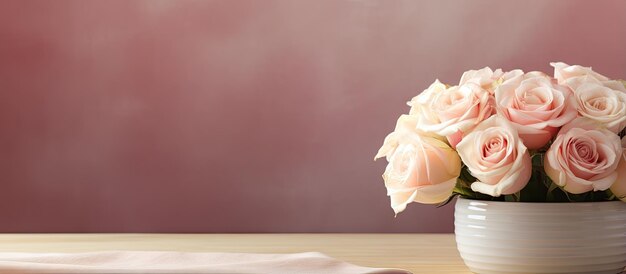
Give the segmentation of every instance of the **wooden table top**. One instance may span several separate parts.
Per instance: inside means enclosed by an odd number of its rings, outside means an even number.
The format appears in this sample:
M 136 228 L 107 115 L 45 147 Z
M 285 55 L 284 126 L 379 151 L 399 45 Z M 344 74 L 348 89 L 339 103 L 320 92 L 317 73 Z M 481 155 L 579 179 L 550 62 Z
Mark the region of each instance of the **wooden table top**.
M 466 268 L 457 252 L 453 234 L 0 234 L 0 252 L 81 252 L 115 250 L 160 251 L 213 252 L 285 253 L 307 252 L 314 251 L 321 252 L 335 258 L 359 265 L 373 267 L 389 267 L 409 270 L 416 274 L 457 273 L 472 273 Z

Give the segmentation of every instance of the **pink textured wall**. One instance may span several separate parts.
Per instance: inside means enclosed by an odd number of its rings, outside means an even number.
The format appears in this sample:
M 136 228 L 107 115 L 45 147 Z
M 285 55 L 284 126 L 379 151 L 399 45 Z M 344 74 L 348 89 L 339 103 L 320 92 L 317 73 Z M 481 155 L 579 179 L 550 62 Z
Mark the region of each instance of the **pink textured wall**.
M 437 78 L 454 84 L 464 70 L 486 66 L 550 71 L 548 62 L 557 60 L 591 66 L 611 77 L 626 78 L 626 1 L 185 1 L 58 1 L 0 1 L 0 232 L 84 232 L 105 231 L 182 232 L 328 232 L 332 231 L 359 232 L 448 232 L 452 230 L 452 208 L 413 205 L 394 219 L 380 176 L 386 163 L 371 161 L 384 136 L 393 128 L 397 116 L 408 110 L 404 103 Z

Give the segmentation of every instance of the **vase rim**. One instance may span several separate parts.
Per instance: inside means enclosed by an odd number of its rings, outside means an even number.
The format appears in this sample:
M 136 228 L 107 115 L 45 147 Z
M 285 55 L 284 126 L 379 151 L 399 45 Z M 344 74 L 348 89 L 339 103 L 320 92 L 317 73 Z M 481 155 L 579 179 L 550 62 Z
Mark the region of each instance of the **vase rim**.
M 515 201 L 499 201 L 485 200 L 466 198 L 458 196 L 457 200 L 471 201 L 482 202 L 492 203 L 503 204 L 543 204 L 547 205 L 570 204 L 586 204 L 609 203 L 622 203 L 626 204 L 626 201 L 615 200 L 607 201 L 591 201 L 569 202 L 531 202 L 523 201 L 519 202 Z

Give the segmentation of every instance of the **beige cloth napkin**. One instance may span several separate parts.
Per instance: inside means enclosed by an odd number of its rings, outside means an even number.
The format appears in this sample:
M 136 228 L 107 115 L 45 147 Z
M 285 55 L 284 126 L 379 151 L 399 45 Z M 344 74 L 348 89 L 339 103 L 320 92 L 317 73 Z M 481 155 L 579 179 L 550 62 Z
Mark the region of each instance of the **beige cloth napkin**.
M 244 274 L 255 273 L 278 274 L 401 274 L 410 274 L 410 272 L 398 269 L 371 268 L 358 266 L 341 261 L 316 252 L 289 254 L 260 254 L 238 253 L 205 253 L 134 251 L 114 251 L 110 252 L 66 253 L 0 253 L 0 273 L 140 273 L 233 273 Z

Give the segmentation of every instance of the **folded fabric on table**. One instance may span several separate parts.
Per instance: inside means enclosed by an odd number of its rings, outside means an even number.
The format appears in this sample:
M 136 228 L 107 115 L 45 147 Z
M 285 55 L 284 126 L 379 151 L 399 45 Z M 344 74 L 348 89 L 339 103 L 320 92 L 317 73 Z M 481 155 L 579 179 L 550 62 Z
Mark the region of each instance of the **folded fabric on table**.
M 0 253 L 0 273 L 140 273 L 236 273 L 241 274 L 256 273 L 279 274 L 316 274 L 321 273 L 344 274 L 411 274 L 406 270 L 362 267 L 337 260 L 320 253 L 315 252 L 288 254 L 216 253 L 163 252 L 147 251 L 112 251 L 110 252 L 64 253 Z

